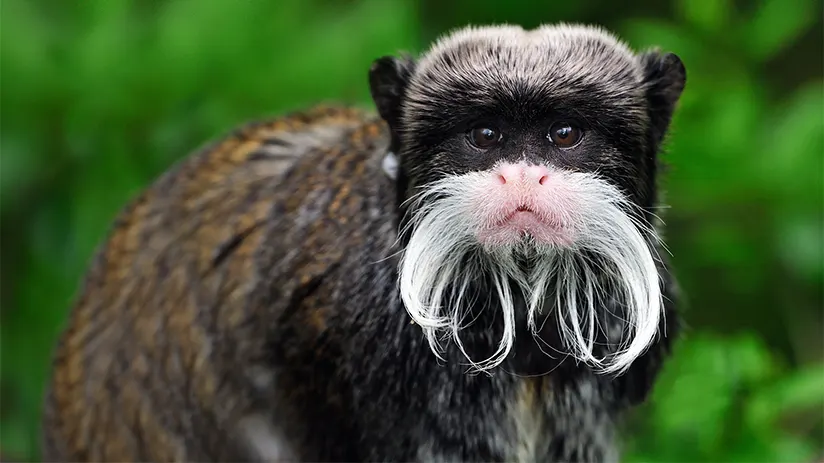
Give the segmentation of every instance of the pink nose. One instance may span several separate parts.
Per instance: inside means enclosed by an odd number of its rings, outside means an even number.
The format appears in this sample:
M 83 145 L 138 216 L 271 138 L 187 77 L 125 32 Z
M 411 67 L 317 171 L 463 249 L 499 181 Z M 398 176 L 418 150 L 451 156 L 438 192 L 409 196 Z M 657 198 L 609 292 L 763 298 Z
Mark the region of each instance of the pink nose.
M 518 164 L 504 164 L 498 168 L 498 178 L 501 184 L 521 183 L 528 184 L 538 184 L 543 185 L 549 180 L 550 170 L 543 166 Z

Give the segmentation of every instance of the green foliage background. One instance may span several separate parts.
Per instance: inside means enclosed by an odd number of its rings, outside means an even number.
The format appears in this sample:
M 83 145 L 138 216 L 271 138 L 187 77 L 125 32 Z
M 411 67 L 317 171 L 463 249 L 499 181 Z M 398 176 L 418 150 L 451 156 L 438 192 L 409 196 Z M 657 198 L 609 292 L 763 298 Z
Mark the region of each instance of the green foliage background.
M 666 158 L 671 166 L 666 180 L 668 240 L 678 275 L 688 299 L 684 314 L 690 327 L 649 402 L 627 422 L 625 461 L 811 461 L 822 458 L 824 379 L 822 335 L 824 116 L 821 3 L 815 0 L 685 0 L 622 2 L 437 1 L 321 0 L 103 0 L 91 1 L 3 0 L 0 4 L 0 151 L 0 246 L 2 265 L 0 451 L 15 458 L 37 460 L 38 414 L 51 349 L 92 252 L 120 206 L 173 162 L 238 123 L 325 100 L 369 104 L 365 75 L 372 58 L 401 51 L 420 52 L 428 42 L 449 28 L 470 23 L 513 22 L 528 26 L 563 20 L 601 23 L 620 34 L 635 49 L 656 45 L 679 54 L 688 68 L 688 84 L 675 120 Z

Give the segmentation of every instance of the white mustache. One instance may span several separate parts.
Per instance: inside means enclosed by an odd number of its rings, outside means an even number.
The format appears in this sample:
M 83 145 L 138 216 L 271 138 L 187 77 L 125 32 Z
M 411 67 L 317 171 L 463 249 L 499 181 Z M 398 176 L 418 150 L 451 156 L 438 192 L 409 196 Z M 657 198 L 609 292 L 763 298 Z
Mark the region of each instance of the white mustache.
M 566 192 L 579 206 L 564 218 L 577 237 L 571 246 L 546 245 L 528 240 L 515 245 L 490 248 L 480 246 L 476 237 L 480 219 L 473 213 L 472 202 L 489 171 L 447 177 L 428 186 L 411 200 L 410 240 L 402 254 L 399 266 L 400 295 L 410 316 L 422 329 L 434 354 L 442 359 L 443 349 L 438 338 L 452 339 L 473 367 L 482 372 L 500 365 L 510 353 L 515 339 L 515 299 L 510 281 L 514 281 L 527 302 L 528 327 L 535 337 L 538 332 L 537 317 L 548 302 L 558 309 L 558 329 L 565 352 L 602 373 L 624 372 L 654 340 L 664 310 L 654 246 L 659 240 L 654 229 L 638 220 L 633 211 L 638 210 L 617 188 L 593 174 L 555 170 Z M 504 317 L 503 335 L 494 354 L 480 362 L 471 359 L 460 340 L 469 284 L 480 274 L 490 277 Z M 597 309 L 604 296 L 609 296 L 625 307 L 621 325 L 626 327 L 615 351 L 602 358 L 595 357 L 594 346 L 599 317 L 619 317 Z M 518 265 L 517 257 L 527 257 L 532 265 Z

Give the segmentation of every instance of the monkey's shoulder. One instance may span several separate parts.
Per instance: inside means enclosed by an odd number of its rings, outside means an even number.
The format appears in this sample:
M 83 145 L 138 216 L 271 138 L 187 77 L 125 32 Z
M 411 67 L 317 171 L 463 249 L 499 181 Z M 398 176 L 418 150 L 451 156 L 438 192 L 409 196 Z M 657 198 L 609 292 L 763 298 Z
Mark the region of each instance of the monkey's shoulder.
M 383 127 L 372 115 L 356 108 L 324 106 L 271 119 L 243 124 L 193 152 L 154 181 L 120 211 L 91 262 L 56 350 L 49 402 L 54 419 L 46 422 L 50 429 L 75 448 L 118 459 L 119 450 L 88 449 L 80 437 L 97 433 L 113 436 L 121 429 L 107 421 L 115 413 L 114 402 L 147 416 L 163 411 L 142 409 L 145 397 L 157 394 L 141 385 L 166 383 L 171 388 L 190 386 L 184 393 L 194 403 L 213 404 L 225 371 L 255 349 L 258 313 L 248 299 L 263 277 L 258 269 L 260 256 L 267 248 L 284 249 L 289 240 L 271 234 L 279 229 L 301 228 L 295 218 L 304 213 L 289 207 L 306 207 L 319 193 L 328 199 L 318 203 L 331 214 L 333 223 L 352 210 L 345 184 L 368 170 L 366 166 L 374 157 L 368 148 L 382 144 Z M 325 262 L 322 249 L 310 261 L 292 263 L 309 275 Z M 175 411 L 171 399 L 157 397 L 163 410 Z M 91 420 L 87 412 L 90 406 L 99 410 L 100 420 Z M 318 217 L 307 223 L 328 225 L 330 221 Z M 326 233 L 321 226 L 316 235 Z
M 333 223 L 342 216 L 344 222 L 353 215 L 350 184 L 362 182 L 353 177 L 365 175 L 375 147 L 380 145 L 384 128 L 376 117 L 361 109 L 343 106 L 318 106 L 308 110 L 239 125 L 225 135 L 194 151 L 168 170 L 126 205 L 116 217 L 87 271 L 70 324 L 109 323 L 112 316 L 122 320 L 129 307 L 160 311 L 167 300 L 180 300 L 192 292 L 208 298 L 217 283 L 230 286 L 219 291 L 231 293 L 231 285 L 252 279 L 256 255 L 267 237 L 281 228 L 282 239 L 294 228 L 294 217 L 307 207 L 323 207 Z M 319 194 L 329 200 L 317 201 Z M 313 221 L 328 223 L 321 218 Z
M 113 268 L 120 268 L 127 272 L 156 272 L 157 268 L 143 268 L 140 263 L 156 265 L 163 256 L 185 257 L 195 272 L 206 272 L 238 244 L 239 237 L 245 237 L 271 216 L 273 205 L 287 198 L 300 198 L 301 190 L 289 183 L 315 188 L 334 173 L 322 168 L 340 169 L 337 179 L 346 177 L 345 162 L 353 169 L 364 153 L 351 153 L 366 131 L 376 137 L 382 129 L 372 115 L 357 108 L 342 106 L 319 106 L 306 111 L 292 113 L 266 120 L 245 123 L 194 151 L 168 170 L 126 205 L 116 218 L 103 244 L 94 267 L 106 267 L 89 273 L 111 274 Z M 180 268 L 182 261 L 175 260 L 169 264 Z

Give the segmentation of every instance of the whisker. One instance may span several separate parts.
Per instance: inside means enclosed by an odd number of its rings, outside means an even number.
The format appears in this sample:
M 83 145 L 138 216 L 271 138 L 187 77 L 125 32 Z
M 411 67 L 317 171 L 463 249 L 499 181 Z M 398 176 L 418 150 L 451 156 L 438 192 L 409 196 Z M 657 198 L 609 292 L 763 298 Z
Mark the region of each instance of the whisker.
M 446 342 L 451 340 L 468 363 L 469 372 L 487 372 L 505 361 L 514 346 L 516 310 L 526 310 L 528 328 L 541 352 L 551 357 L 550 350 L 588 364 L 596 370 L 607 373 L 625 370 L 646 348 L 658 332 L 663 303 L 658 272 L 661 261 L 658 249 L 669 252 L 653 226 L 644 219 L 644 211 L 598 174 L 561 171 L 559 176 L 578 206 L 572 211 L 564 211 L 563 222 L 579 233 L 574 246 L 569 248 L 541 244 L 532 239 L 514 245 L 486 248 L 481 246 L 474 234 L 479 228 L 478 216 L 471 204 L 484 180 L 484 173 L 450 175 L 421 187 L 406 202 L 409 214 L 401 233 L 409 233 L 409 241 L 399 255 L 399 282 L 402 300 L 413 320 L 421 327 L 432 351 L 443 361 Z M 471 328 L 483 312 L 495 308 L 503 317 L 500 338 L 493 354 L 482 360 L 474 360 L 461 340 L 461 333 Z M 556 321 L 561 346 L 552 346 L 540 337 L 551 317 Z M 479 302 L 475 278 L 483 275 L 489 283 L 488 297 Z M 521 291 L 526 305 L 516 304 L 514 291 Z M 602 357 L 596 357 L 596 347 L 607 353 Z M 609 337 L 620 334 L 615 346 Z M 552 317 L 543 308 L 549 303 Z M 544 317 L 538 325 L 538 314 Z

